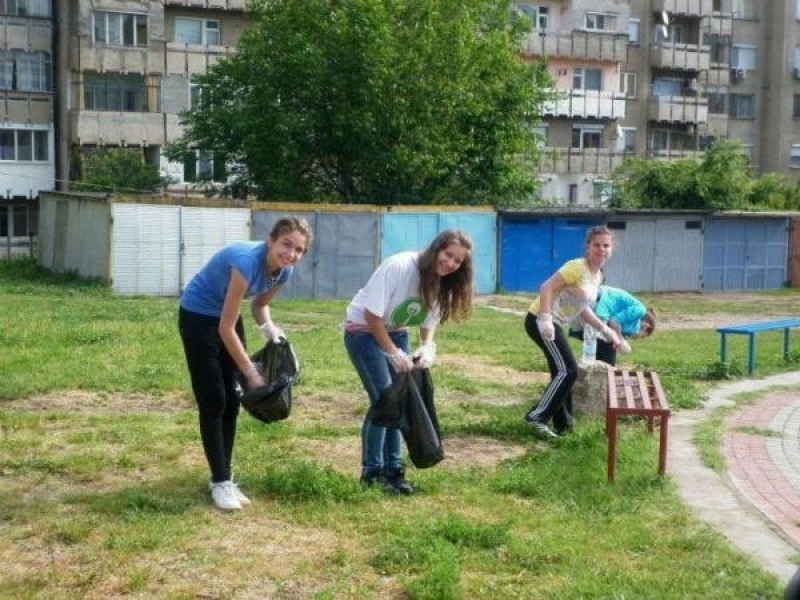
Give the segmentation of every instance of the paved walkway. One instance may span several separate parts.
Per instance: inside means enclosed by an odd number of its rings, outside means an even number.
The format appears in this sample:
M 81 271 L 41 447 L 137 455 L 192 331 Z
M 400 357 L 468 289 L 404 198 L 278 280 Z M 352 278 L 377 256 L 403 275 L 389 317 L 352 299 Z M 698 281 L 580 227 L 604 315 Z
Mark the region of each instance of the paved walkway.
M 759 380 L 747 380 L 721 386 L 710 393 L 703 407 L 695 411 L 679 410 L 670 420 L 670 444 L 668 454 L 668 472 L 677 484 L 682 497 L 700 519 L 706 521 L 728 538 L 733 545 L 749 555 L 781 581 L 788 581 L 798 567 L 796 560 L 800 550 L 800 372 L 779 375 Z M 721 475 L 704 466 L 691 440 L 694 426 L 707 417 L 716 408 L 735 405 L 732 397 L 741 393 L 754 393 L 753 403 L 743 404 L 726 419 L 722 451 L 728 471 Z

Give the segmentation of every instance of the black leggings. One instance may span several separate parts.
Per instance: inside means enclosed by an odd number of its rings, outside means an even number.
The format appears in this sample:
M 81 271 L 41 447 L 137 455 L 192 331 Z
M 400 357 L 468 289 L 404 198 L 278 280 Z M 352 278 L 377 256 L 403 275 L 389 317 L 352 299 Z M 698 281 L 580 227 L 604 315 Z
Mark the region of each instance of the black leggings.
M 229 481 L 232 477 L 231 463 L 240 403 L 235 384 L 236 365 L 226 349 L 219 335 L 219 318 L 202 315 L 179 308 L 179 328 L 196 403 L 198 407 L 201 439 L 211 473 L 211 482 Z M 236 332 L 244 345 L 245 339 L 241 316 L 236 325 Z
M 604 362 L 612 366 L 616 366 L 617 353 L 613 345 L 598 336 L 597 341 L 596 359 Z M 570 330 L 569 336 L 582 342 L 583 340 L 583 330 Z
M 552 417 L 554 429 L 559 430 L 565 430 L 573 425 L 572 404 L 572 397 L 571 390 L 577 378 L 578 370 L 577 364 L 564 331 L 561 326 L 554 324 L 556 338 L 552 341 L 544 340 L 539 332 L 535 315 L 527 313 L 525 320 L 525 329 L 530 338 L 543 350 L 551 376 L 551 380 L 539 401 L 526 415 L 526 420 L 547 423 Z

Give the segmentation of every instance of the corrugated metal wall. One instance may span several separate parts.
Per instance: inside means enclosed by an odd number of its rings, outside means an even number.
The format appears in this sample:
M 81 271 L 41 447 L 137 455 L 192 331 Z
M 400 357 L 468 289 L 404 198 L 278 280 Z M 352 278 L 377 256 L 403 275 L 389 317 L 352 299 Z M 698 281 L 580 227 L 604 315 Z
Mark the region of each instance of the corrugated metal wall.
M 703 217 L 689 215 L 679 216 L 660 215 L 637 217 L 621 215 L 609 217 L 606 224 L 614 233 L 614 247 L 613 254 L 604 271 L 607 283 L 633 292 L 698 291 L 702 288 Z
M 712 291 L 733 291 L 777 289 L 784 286 L 787 279 L 788 241 L 789 219 L 784 217 L 770 219 L 757 216 L 749 217 L 714 217 L 706 224 L 704 250 L 705 256 L 703 267 L 704 289 Z

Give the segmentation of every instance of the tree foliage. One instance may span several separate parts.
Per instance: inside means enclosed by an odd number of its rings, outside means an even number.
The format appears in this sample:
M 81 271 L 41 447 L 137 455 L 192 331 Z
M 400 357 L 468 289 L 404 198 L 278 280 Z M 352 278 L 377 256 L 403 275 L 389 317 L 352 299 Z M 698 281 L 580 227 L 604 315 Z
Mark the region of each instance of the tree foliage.
M 235 55 L 214 65 L 200 80 L 202 106 L 183 115 L 184 136 L 166 150 L 173 161 L 194 146 L 223 152 L 232 168 L 236 184 L 264 200 L 289 199 L 296 201 L 330 200 L 357 203 L 508 203 L 534 193 L 538 184 L 530 167 L 538 153 L 533 129 L 552 85 L 544 63 L 522 61 L 519 46 L 527 21 L 512 16 L 509 0 L 313 0 L 256 0 L 248 6 L 255 24 L 241 36 Z
M 612 180 L 613 189 L 611 203 L 613 207 L 633 208 L 735 210 L 747 208 L 752 181 L 749 164 L 738 143 L 729 141 L 721 141 L 702 154 L 701 158 L 689 158 L 669 161 L 649 160 L 636 158 L 628 160 L 614 172 Z
M 121 148 L 109 147 L 89 150 L 81 154 L 78 161 L 81 178 L 69 184 L 74 191 L 103 192 L 107 193 L 116 192 L 141 193 L 153 192 L 167 184 L 168 180 L 161 176 L 157 167 L 146 162 L 143 158 L 141 151 L 135 148 Z

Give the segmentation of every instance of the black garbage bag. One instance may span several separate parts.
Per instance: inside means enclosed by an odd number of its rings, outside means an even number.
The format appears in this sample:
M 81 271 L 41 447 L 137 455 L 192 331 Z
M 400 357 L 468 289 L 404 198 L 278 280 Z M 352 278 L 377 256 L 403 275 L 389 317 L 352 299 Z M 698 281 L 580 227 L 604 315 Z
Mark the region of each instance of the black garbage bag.
M 382 392 L 378 402 L 369 410 L 369 417 L 377 426 L 400 429 L 409 452 L 409 458 L 414 466 L 421 469 L 432 467 L 444 459 L 444 453 L 439 425 L 434 403 L 434 385 L 428 369 L 415 369 L 410 373 L 400 373 L 389 387 Z
M 239 372 L 239 384 L 243 392 L 240 398 L 241 403 L 247 412 L 260 421 L 268 423 L 289 418 L 292 406 L 292 386 L 297 382 L 300 372 L 299 363 L 295 352 L 288 340 L 282 338 L 278 343 L 268 341 L 263 348 L 251 356 L 251 360 L 262 375 L 266 385 L 247 390 L 247 381 L 245 376 Z

